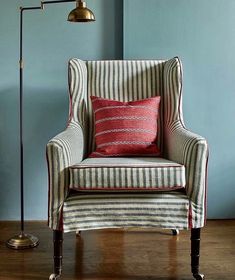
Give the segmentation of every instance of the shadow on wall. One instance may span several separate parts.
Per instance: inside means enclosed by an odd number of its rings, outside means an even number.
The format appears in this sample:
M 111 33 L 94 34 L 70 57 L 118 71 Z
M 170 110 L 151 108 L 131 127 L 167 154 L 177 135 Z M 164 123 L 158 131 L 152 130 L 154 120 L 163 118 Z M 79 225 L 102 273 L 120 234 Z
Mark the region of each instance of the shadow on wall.
M 114 42 L 115 50 L 115 58 L 118 59 L 123 59 L 123 1 L 115 1 L 115 4 L 114 11 L 116 11 L 114 14 L 115 22 L 114 27 L 115 25 L 115 44 Z
M 26 197 L 26 201 L 28 201 L 28 206 L 26 209 L 26 218 L 33 214 L 29 213 L 33 210 L 34 216 L 41 217 L 43 208 L 43 217 L 47 217 L 47 208 L 48 186 L 48 180 L 46 156 L 46 145 L 50 139 L 66 128 L 68 116 L 68 95 L 66 90 L 57 89 L 59 90 L 35 90 L 31 89 L 25 99 L 25 126 L 27 127 L 27 131 L 25 131 L 25 169 L 28 171 L 25 183 L 27 193 Z M 35 193 L 39 202 L 35 205 L 33 198 L 35 198 Z
M 16 184 L 18 184 L 19 176 L 19 172 L 18 165 L 19 161 L 18 152 L 19 139 L 18 112 L 18 101 L 16 97 L 17 88 L 3 88 L 0 92 L 0 168 L 1 172 L 0 181 L 0 206 L 1 204 L 0 219 L 8 216 L 8 212 L 10 208 L 18 210 L 19 201 L 14 199 L 16 190 Z
M 100 5 L 103 12 L 103 16 L 99 20 L 101 21 L 102 31 L 101 37 L 102 35 L 103 40 L 100 40 L 101 45 L 101 49 L 103 52 L 103 59 L 123 59 L 123 1 L 117 1 L 103 0 Z M 113 10 L 115 12 L 109 12 Z
M 208 214 L 210 218 L 215 219 L 219 219 L 222 212 L 223 214 L 223 218 L 230 219 L 234 219 L 235 215 L 234 198 L 233 196 L 235 183 L 234 172 L 234 158 L 231 153 L 231 157 L 226 159 L 222 165 L 216 163 L 220 160 L 216 156 L 217 151 L 214 148 L 211 152 L 210 161 L 211 161 L 211 165 L 209 161 L 210 168 L 213 175 L 210 179 L 210 183 L 208 191 L 211 193 L 213 192 L 213 195 L 208 195 L 208 205 L 210 205 L 210 210 Z M 226 201 L 223 197 L 225 193 L 230 194 L 226 197 Z M 216 184 L 220 188 L 215 188 Z

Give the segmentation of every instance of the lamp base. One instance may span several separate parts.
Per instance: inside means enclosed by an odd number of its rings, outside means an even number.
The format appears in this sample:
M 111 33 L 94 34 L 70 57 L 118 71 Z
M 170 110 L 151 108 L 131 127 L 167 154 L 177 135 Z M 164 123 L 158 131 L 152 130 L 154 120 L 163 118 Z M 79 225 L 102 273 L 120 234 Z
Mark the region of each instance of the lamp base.
M 18 250 L 32 248 L 37 247 L 39 243 L 39 239 L 36 237 L 30 234 L 21 233 L 18 235 L 16 235 L 11 238 L 6 242 L 6 246 L 9 248 Z

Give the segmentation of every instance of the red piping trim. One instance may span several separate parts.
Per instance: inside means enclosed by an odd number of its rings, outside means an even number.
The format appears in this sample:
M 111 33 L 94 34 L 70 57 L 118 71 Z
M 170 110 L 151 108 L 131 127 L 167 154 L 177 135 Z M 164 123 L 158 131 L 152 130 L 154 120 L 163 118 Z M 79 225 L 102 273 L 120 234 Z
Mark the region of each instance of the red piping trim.
M 94 164 L 90 165 L 75 165 L 68 168 L 71 169 L 81 169 L 97 167 L 100 168 L 114 168 L 112 167 L 120 168 L 118 167 L 125 168 L 136 168 L 140 167 L 147 168 L 173 168 L 173 167 L 177 168 L 186 167 L 183 165 L 173 165 L 161 166 L 157 166 L 149 165 L 151 166 L 145 165 L 117 165 L 119 164 L 111 165 L 102 165 L 102 166 L 98 164 Z
M 78 186 L 80 187 L 71 187 L 70 185 L 70 189 L 72 189 L 78 191 L 82 190 L 83 191 L 112 191 L 110 192 L 119 191 L 117 192 L 125 190 L 132 191 L 132 190 L 139 191 L 159 191 L 174 190 L 185 189 L 185 186 L 181 186 L 165 187 L 159 187 L 161 188 L 156 187 L 150 188 L 140 188 L 122 187 L 108 187 L 110 188 L 104 187 L 105 188 L 95 187 L 89 188 Z
M 49 227 L 49 213 L 50 199 L 50 187 L 51 181 L 49 167 L 49 161 L 47 151 L 46 154 L 47 167 L 48 175 L 48 215 L 47 224 Z
M 206 165 L 206 173 L 205 178 L 206 182 L 205 183 L 205 202 L 204 207 L 205 207 L 204 211 L 205 211 L 204 223 L 206 226 L 207 212 L 207 200 L 208 184 L 208 169 L 209 153 L 209 147 L 208 150 Z M 208 145 L 207 146 L 208 148 Z
M 62 205 L 60 216 L 59 226 L 59 230 L 63 231 L 63 207 Z
M 192 208 L 190 203 L 189 206 L 189 214 L 188 218 L 189 226 L 190 230 L 193 226 L 192 223 Z

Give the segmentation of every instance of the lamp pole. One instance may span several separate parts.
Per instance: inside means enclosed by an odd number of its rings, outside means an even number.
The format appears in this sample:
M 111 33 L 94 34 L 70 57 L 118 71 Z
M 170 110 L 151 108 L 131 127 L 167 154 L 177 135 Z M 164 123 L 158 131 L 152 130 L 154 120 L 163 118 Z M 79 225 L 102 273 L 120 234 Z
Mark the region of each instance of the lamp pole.
M 88 22 L 95 21 L 94 15 L 86 6 L 85 2 L 81 0 L 55 0 L 53 1 L 41 1 L 41 6 L 27 7 L 20 7 L 20 24 L 19 37 L 20 41 L 19 48 L 19 88 L 20 102 L 19 115 L 20 137 L 20 201 L 21 223 L 21 229 L 20 234 L 16 235 L 9 239 L 6 243 L 7 247 L 18 250 L 23 249 L 36 247 L 39 243 L 39 239 L 37 237 L 30 234 L 26 234 L 24 231 L 24 154 L 23 131 L 23 88 L 24 90 L 23 81 L 24 64 L 23 59 L 23 21 L 24 11 L 35 10 L 43 10 L 45 5 L 49 4 L 53 4 L 71 2 L 76 2 L 76 8 L 70 12 L 68 17 L 68 21 L 73 22 Z

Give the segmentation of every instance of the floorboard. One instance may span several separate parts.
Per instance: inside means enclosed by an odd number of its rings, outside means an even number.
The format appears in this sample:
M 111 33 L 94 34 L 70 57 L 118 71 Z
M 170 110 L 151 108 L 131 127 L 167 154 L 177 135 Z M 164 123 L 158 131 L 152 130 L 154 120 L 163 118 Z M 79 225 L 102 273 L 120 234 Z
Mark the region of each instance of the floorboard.
M 73 233 L 64 234 L 64 244 L 63 279 L 70 280 L 154 280 L 188 280 L 193 279 L 190 270 L 190 232 L 185 231 L 181 231 L 179 236 L 172 236 L 168 230 L 160 230 L 133 229 L 129 230 L 109 230 L 83 231 L 80 237 L 76 237 Z M 47 227 L 46 222 L 26 222 L 26 232 L 36 235 L 40 238 L 40 244 L 37 248 L 18 251 L 6 248 L 5 241 L 18 232 L 19 223 L 15 222 L 0 222 L 0 280 L 26 280 L 47 279 L 52 270 L 52 232 Z M 206 227 L 202 230 L 201 259 L 201 270 L 206 276 L 207 280 L 235 280 L 235 220 L 219 221 L 209 221 Z

